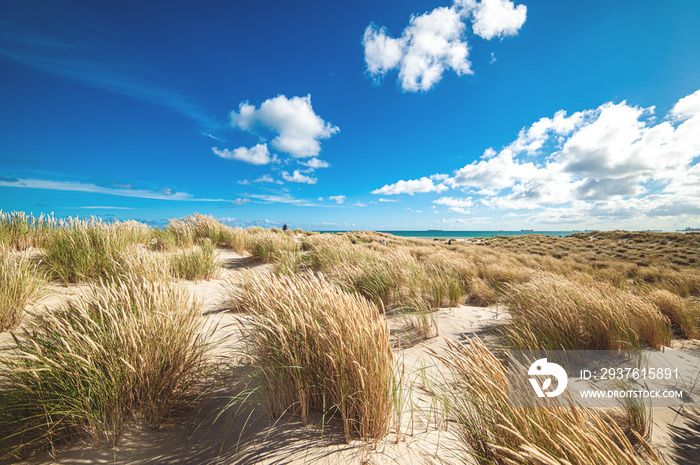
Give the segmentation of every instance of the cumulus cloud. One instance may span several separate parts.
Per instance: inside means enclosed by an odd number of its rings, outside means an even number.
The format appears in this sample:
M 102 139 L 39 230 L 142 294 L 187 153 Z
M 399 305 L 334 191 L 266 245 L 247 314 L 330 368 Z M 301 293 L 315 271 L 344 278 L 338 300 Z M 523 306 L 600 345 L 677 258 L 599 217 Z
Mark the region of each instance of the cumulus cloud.
M 439 193 L 449 189 L 445 184 L 438 182 L 434 182 L 433 177 L 423 177 L 415 180 L 401 180 L 393 184 L 388 184 L 378 189 L 372 191 L 371 193 L 377 195 L 390 195 L 407 194 L 412 195 L 416 193 L 438 192 Z
M 472 29 L 475 34 L 487 40 L 497 37 L 504 37 L 517 35 L 519 30 L 525 22 L 526 18 L 527 9 L 525 5 L 514 5 L 514 3 L 508 0 L 483 0 L 477 3 L 475 0 L 456 2 L 473 15 L 472 24 Z
M 542 118 L 521 130 L 515 140 L 498 151 L 490 148 L 477 160 L 455 171 L 452 177 L 442 174 L 389 184 L 372 192 L 387 195 L 393 194 L 443 191 L 452 188 L 470 194 L 468 198 L 442 197 L 432 203 L 443 205 L 458 213 L 469 213 L 469 209 L 529 211 L 528 220 L 540 223 L 606 221 L 629 219 L 625 227 L 636 227 L 634 221 L 671 221 L 672 217 L 700 221 L 700 145 L 700 90 L 680 99 L 664 117 L 657 117 L 655 108 L 634 106 L 625 101 L 617 103 L 608 102 L 597 107 L 568 115 L 562 110 L 550 117 Z M 620 227 L 624 226 L 616 223 L 607 226 Z
M 283 182 L 279 180 L 276 180 L 269 175 L 267 174 L 266 174 L 252 181 L 254 183 L 268 183 L 283 184 Z
M 396 202 L 399 200 L 394 199 L 380 198 L 377 200 L 380 202 Z
M 469 214 L 470 212 L 466 207 L 471 207 L 474 203 L 471 197 L 465 198 L 443 197 L 433 201 L 434 204 L 442 205 L 448 206 L 450 211 L 462 214 Z M 433 209 L 435 209 L 435 205 L 433 204 Z
M 312 158 L 306 162 L 300 162 L 301 165 L 306 166 L 312 169 L 326 168 L 331 166 L 328 162 L 327 162 L 314 157 L 315 158 Z
M 365 58 L 367 66 L 367 70 L 372 74 L 382 76 L 388 71 L 398 67 L 405 53 L 405 45 L 404 40 L 390 37 L 387 34 L 386 27 L 378 28 L 374 25 L 369 25 L 365 31 L 363 39 L 363 44 L 365 48 Z
M 471 207 L 474 203 L 471 197 L 465 198 L 442 197 L 432 202 L 439 205 L 443 205 L 451 207 Z
M 222 158 L 236 160 L 256 165 L 262 165 L 270 163 L 272 160 L 268 148 L 266 144 L 258 144 L 250 148 L 240 147 L 233 150 L 225 149 L 221 150 L 214 146 L 212 150 L 216 155 Z
M 310 96 L 288 98 L 282 94 L 264 101 L 258 109 L 246 101 L 239 104 L 239 112 L 231 112 L 231 125 L 248 132 L 265 131 L 277 135 L 272 139 L 271 144 L 275 149 L 289 154 L 296 158 L 316 157 L 321 149 L 320 140 L 328 138 L 339 131 L 338 127 L 326 122 L 313 111 Z
M 422 15 L 414 16 L 400 39 L 388 37 L 384 28 L 378 29 L 374 24 L 367 27 L 363 40 L 367 69 L 370 74 L 381 76 L 391 69 L 399 68 L 399 80 L 404 91 L 427 91 L 440 81 L 445 70 L 452 70 L 459 75 L 472 73 L 468 59 L 469 47 L 463 36 L 466 27 L 460 14 L 453 8 L 440 7 Z
M 391 37 L 386 28 L 371 24 L 366 28 L 363 38 L 367 71 L 373 77 L 380 78 L 393 69 L 398 69 L 398 78 L 403 90 L 412 92 L 429 90 L 441 80 L 445 71 L 452 70 L 458 75 L 473 74 L 469 58 L 469 45 L 466 38 L 467 23 L 471 20 L 473 33 L 487 39 L 516 35 L 526 18 L 526 6 L 520 5 L 516 6 L 508 0 L 484 0 L 480 3 L 473 0 L 457 0 L 451 7 L 440 7 L 422 14 L 413 16 L 399 38 Z
M 680 99 L 674 106 L 670 112 L 671 118 L 678 120 L 684 120 L 695 117 L 700 113 L 700 89 L 694 93 Z
M 282 174 L 283 179 L 289 182 L 301 183 L 310 184 L 316 184 L 317 178 L 307 176 L 301 173 L 300 170 L 295 170 L 291 176 L 287 171 L 283 171 Z
M 453 180 L 455 185 L 481 188 L 504 189 L 512 186 L 518 181 L 532 178 L 538 170 L 532 162 L 521 163 L 514 160 L 514 153 L 509 149 L 504 149 L 498 154 L 484 160 L 474 162 L 460 169 L 456 172 Z
M 329 199 L 334 201 L 338 204 L 342 204 L 345 202 L 346 198 L 346 196 L 344 195 L 338 195 L 334 196 L 329 196 Z
M 590 111 L 577 112 L 569 117 L 566 116 L 566 111 L 560 110 L 551 118 L 545 116 L 527 128 L 523 128 L 520 132 L 517 139 L 509 146 L 513 152 L 524 152 L 529 155 L 536 155 L 543 147 L 547 141 L 556 138 L 556 142 L 562 143 L 567 136 L 580 127 L 594 112 Z M 491 149 L 494 156 L 497 153 Z

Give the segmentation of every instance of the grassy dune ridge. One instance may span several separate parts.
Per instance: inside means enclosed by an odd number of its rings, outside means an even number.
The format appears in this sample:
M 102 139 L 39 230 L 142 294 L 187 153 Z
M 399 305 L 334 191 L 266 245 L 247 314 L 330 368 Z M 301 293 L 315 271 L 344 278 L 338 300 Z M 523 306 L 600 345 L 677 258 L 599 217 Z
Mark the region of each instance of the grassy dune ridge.
M 245 321 L 246 352 L 261 398 L 273 416 L 291 412 L 306 421 L 311 409 L 342 422 L 346 439 L 379 440 L 391 429 L 396 409 L 397 370 L 383 313 L 397 310 L 426 337 L 434 336 L 432 312 L 444 306 L 502 304 L 508 314 L 498 339 L 503 348 L 558 350 L 663 347 L 676 338 L 698 337 L 700 278 L 697 259 L 699 235 L 613 232 L 577 234 L 563 238 L 541 236 L 495 237 L 476 242 L 419 240 L 366 231 L 331 234 L 260 228 L 234 228 L 199 213 L 170 221 L 164 228 L 153 228 L 134 221 L 116 222 L 27 216 L 21 213 L 0 213 L 0 331 L 14 330 L 14 342 L 2 350 L 0 365 L 0 401 L 9 407 L 0 412 L 0 452 L 16 454 L 65 442 L 82 435 L 114 446 L 128 421 L 136 416 L 157 427 L 207 392 L 206 381 L 213 373 L 212 340 L 204 329 L 200 307 L 177 280 L 209 280 L 224 274 L 216 260 L 217 248 L 229 249 L 264 262 L 270 274 L 227 272 L 228 305 Z M 469 381 L 481 370 L 497 381 L 503 368 L 488 349 L 474 342 L 471 349 L 453 345 L 442 358 L 457 384 L 437 394 L 447 408 L 458 414 L 465 450 L 483 463 L 656 463 L 652 452 L 640 455 L 631 444 L 648 448 L 639 428 L 584 409 L 567 410 L 562 421 L 538 410 L 509 411 L 491 384 Z M 55 287 L 87 283 L 91 288 L 55 308 L 34 310 L 29 318 L 23 313 L 40 299 L 47 280 Z M 576 461 L 572 452 L 604 444 L 611 453 L 598 461 Z

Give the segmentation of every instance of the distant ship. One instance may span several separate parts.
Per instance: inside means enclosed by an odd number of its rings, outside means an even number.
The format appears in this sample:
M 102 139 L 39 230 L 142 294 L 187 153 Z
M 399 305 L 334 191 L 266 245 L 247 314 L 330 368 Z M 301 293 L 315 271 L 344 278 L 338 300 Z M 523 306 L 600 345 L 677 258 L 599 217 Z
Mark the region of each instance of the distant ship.
M 521 229 L 521 232 L 532 232 L 535 230 L 531 229 Z

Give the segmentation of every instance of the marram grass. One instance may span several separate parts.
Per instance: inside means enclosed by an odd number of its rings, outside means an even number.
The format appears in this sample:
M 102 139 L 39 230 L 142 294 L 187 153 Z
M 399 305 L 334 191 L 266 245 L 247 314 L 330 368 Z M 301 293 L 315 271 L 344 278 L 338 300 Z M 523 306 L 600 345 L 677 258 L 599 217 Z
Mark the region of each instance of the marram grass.
M 465 463 L 484 465 L 634 465 L 662 464 L 660 460 L 645 440 L 628 420 L 628 425 L 622 427 L 605 414 L 599 414 L 593 409 L 570 406 L 564 403 L 559 407 L 514 407 L 509 404 L 508 370 L 478 338 L 472 338 L 464 344 L 449 344 L 446 353 L 436 357 L 449 368 L 453 378 L 434 392 L 440 399 L 465 448 L 457 452 Z
M 376 306 L 359 295 L 347 293 L 321 276 L 311 274 L 278 277 L 272 274 L 263 276 L 247 273 L 240 276 L 244 284 L 233 283 L 230 287 L 231 303 L 236 310 L 248 312 L 245 322 L 250 329 L 246 337 L 248 355 L 257 372 L 257 377 L 265 403 L 273 416 L 289 413 L 299 415 L 304 423 L 308 420 L 310 410 L 321 411 L 324 415 L 340 417 L 347 441 L 355 435 L 368 440 L 379 439 L 387 433 L 392 415 L 392 396 L 394 387 L 393 358 L 389 341 L 389 331 Z
M 115 445 L 126 422 L 133 417 L 142 417 L 154 428 L 191 403 L 200 391 L 211 367 L 208 334 L 203 331 L 200 305 L 192 301 L 185 290 L 135 277 L 108 282 L 64 303 L 57 309 L 36 316 L 36 324 L 15 335 L 15 344 L 3 350 L 0 363 L 0 448 L 7 454 L 17 455 L 30 448 L 51 447 L 76 437 L 89 437 L 97 444 L 103 441 Z
M 635 349 L 649 347 L 659 349 L 670 343 L 672 336 L 670 320 L 660 312 L 657 306 L 640 297 L 607 284 L 575 282 L 557 275 L 543 274 L 526 283 L 511 285 L 506 288 L 504 301 L 512 318 L 504 331 L 506 339 L 511 347 L 526 350 L 604 350 Z
M 691 338 L 698 338 L 698 323 L 696 311 L 689 309 L 685 301 L 678 295 L 664 289 L 658 289 L 643 296 L 657 306 L 662 314 L 669 318 L 674 334 L 682 337 Z
M 171 274 L 176 278 L 199 281 L 209 279 L 216 275 L 217 265 L 214 252 L 214 248 L 210 241 L 207 239 L 199 242 L 201 243 L 194 248 L 173 254 L 169 258 Z
M 20 324 L 25 307 L 42 295 L 45 282 L 38 270 L 36 264 L 32 263 L 29 257 L 26 253 L 13 252 L 3 244 L 0 244 L 0 332 L 13 329 Z
M 109 224 L 96 220 L 85 220 L 71 219 L 63 223 L 49 235 L 44 244 L 44 255 L 42 261 L 44 267 L 49 276 L 67 283 L 74 283 L 113 278 L 118 275 L 120 253 L 124 252 L 143 232 L 142 225 L 133 221 L 126 224 L 113 223 Z

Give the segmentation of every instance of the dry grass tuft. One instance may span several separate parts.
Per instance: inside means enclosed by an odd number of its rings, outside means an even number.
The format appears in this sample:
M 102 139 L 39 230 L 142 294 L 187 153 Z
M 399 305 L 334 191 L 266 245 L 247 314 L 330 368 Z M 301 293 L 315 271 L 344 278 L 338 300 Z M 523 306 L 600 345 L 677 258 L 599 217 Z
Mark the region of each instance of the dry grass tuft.
M 454 378 L 450 384 L 439 394 L 466 447 L 464 462 L 488 465 L 558 465 L 562 464 L 581 465 L 624 465 L 661 464 L 660 460 L 654 453 L 646 441 L 634 430 L 624 431 L 608 417 L 598 414 L 595 410 L 565 405 L 558 407 L 514 407 L 509 404 L 507 370 L 479 339 L 471 339 L 464 345 L 449 344 L 446 354 L 436 357 L 448 366 Z M 639 445 L 643 452 L 637 452 L 628 435 Z
M 170 267 L 172 275 L 177 278 L 197 281 L 202 279 L 206 280 L 216 276 L 217 266 L 214 252 L 214 248 L 209 240 L 205 239 L 195 248 L 174 254 L 170 258 Z
M 391 307 L 412 308 L 419 311 L 429 308 L 435 309 L 440 307 L 457 305 L 466 294 L 465 277 L 449 262 L 436 255 L 418 258 L 407 249 L 381 246 L 381 242 L 369 240 L 369 233 L 365 233 L 357 238 L 364 238 L 365 242 L 355 244 L 340 236 L 324 234 L 303 238 L 302 248 L 306 253 L 303 258 L 312 269 L 323 272 L 328 279 L 336 283 L 349 292 L 356 292 L 364 296 L 382 308 Z
M 32 263 L 26 253 L 14 253 L 4 245 L 0 243 L 0 332 L 13 329 L 19 324 L 26 306 L 41 296 L 44 279 L 40 276 L 36 265 Z
M 44 245 L 44 254 L 42 262 L 49 276 L 68 283 L 73 283 L 103 279 L 110 279 L 119 276 L 119 257 L 132 243 L 147 240 L 148 230 L 146 226 L 136 222 L 114 223 L 108 224 L 96 219 L 88 220 L 70 219 L 60 224 L 47 238 Z
M 171 269 L 169 257 L 163 254 L 151 252 L 140 246 L 129 246 L 125 251 L 120 253 L 118 261 L 119 266 L 117 272 L 119 278 L 126 279 L 131 276 L 137 276 L 142 279 L 152 282 L 166 282 L 170 280 L 171 276 Z
M 192 301 L 185 290 L 133 277 L 127 280 L 104 283 L 104 287 L 95 287 L 77 299 L 68 301 L 56 310 L 36 316 L 36 326 L 25 329 L 15 337 L 15 345 L 6 349 L 0 360 L 0 402 L 3 406 L 0 416 L 0 449 L 17 454 L 34 447 L 50 447 L 78 436 L 87 436 L 98 444 L 102 441 L 115 445 L 127 420 L 133 416 L 144 417 L 154 428 L 192 402 L 210 368 L 208 335 L 203 332 L 200 306 Z
M 0 211 L 0 242 L 8 246 L 17 250 L 25 250 L 31 247 L 40 247 L 47 236 L 56 225 L 56 220 L 51 216 L 42 215 L 37 218 L 22 212 L 4 212 Z
M 527 283 L 508 286 L 505 295 L 505 303 L 509 310 L 512 320 L 505 331 L 506 338 L 513 348 L 539 350 L 612 350 L 650 347 L 660 348 L 670 342 L 672 335 L 669 320 L 659 312 L 658 308 L 644 299 L 606 284 L 588 284 L 570 281 L 562 277 L 544 274 Z
M 359 295 L 346 293 L 337 286 L 316 275 L 278 277 L 243 274 L 243 286 L 230 286 L 232 306 L 250 313 L 248 325 L 252 328 L 247 337 L 248 350 L 252 363 L 258 370 L 257 378 L 271 415 L 277 416 L 286 412 L 299 415 L 303 422 L 307 421 L 310 409 L 341 418 L 347 441 L 354 433 L 365 439 L 378 439 L 386 434 L 392 414 L 393 372 L 393 358 L 389 342 L 389 331 L 377 308 Z
M 687 307 L 686 302 L 679 296 L 663 289 L 658 289 L 648 294 L 646 298 L 652 302 L 658 307 L 662 314 L 669 318 L 674 334 L 680 336 L 688 338 L 698 338 L 698 322 L 695 316 Z
M 244 231 L 248 234 L 245 239 L 245 247 L 253 256 L 261 259 L 267 262 L 275 262 L 288 259 L 287 253 L 293 253 L 299 250 L 293 238 L 279 230 L 279 232 L 270 231 L 259 228 L 249 228 Z
M 493 288 L 489 286 L 487 282 L 480 278 L 473 278 L 470 283 L 467 300 L 470 304 L 478 306 L 487 306 L 496 302 L 497 300 L 495 296 Z

